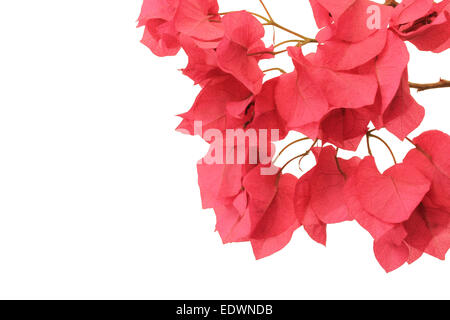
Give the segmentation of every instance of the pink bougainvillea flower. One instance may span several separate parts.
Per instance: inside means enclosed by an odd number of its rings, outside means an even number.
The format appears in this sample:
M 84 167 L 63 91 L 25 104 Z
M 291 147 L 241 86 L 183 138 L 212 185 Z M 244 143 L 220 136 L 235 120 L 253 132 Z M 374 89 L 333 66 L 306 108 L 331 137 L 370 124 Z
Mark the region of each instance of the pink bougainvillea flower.
M 256 260 L 257 259 L 261 259 L 271 255 L 279 251 L 285 247 L 290 241 L 294 232 L 300 227 L 300 225 L 297 220 L 297 222 L 293 224 L 284 232 L 279 235 L 270 238 L 262 239 L 255 239 L 251 240 L 251 243 Z M 287 192 L 289 191 L 284 191 L 280 186 L 280 192 Z
M 317 55 L 323 64 L 335 70 L 351 70 L 368 62 L 377 56 L 384 49 L 386 42 L 388 25 L 392 14 L 393 8 L 375 3 L 371 1 L 365 0 L 344 1 L 339 3 L 330 1 L 316 0 L 319 4 L 312 2 L 318 26 L 323 26 L 325 23 L 323 10 L 327 10 L 330 18 L 325 28 L 320 31 L 316 38 L 320 43 L 317 50 Z
M 194 132 L 194 127 L 195 121 L 202 121 L 202 133 L 209 129 L 216 129 L 224 132 L 226 129 L 243 128 L 247 122 L 251 120 L 251 113 L 248 109 L 252 107 L 253 96 L 251 92 L 232 76 L 225 75 L 207 83 L 198 96 L 191 109 L 187 112 L 179 116 L 184 118 L 178 129 L 187 130 L 191 135 L 200 133 Z
M 408 234 L 403 225 L 399 224 L 392 227 L 389 231 L 385 232 L 382 236 L 374 241 L 374 251 L 376 258 L 380 264 L 385 270 L 386 272 L 390 272 L 398 268 L 408 261 L 410 255 L 410 251 L 406 243 L 405 244 L 405 239 Z
M 415 261 L 425 252 L 437 257 L 443 259 L 450 246 L 449 227 L 450 218 L 448 209 L 436 206 L 432 201 L 432 187 L 433 183 L 430 176 L 430 166 L 427 162 L 431 161 L 422 152 L 415 149 L 408 156 L 402 164 L 396 165 L 388 170 L 384 174 L 380 174 L 376 168 L 373 158 L 369 157 L 363 160 L 357 170 L 349 179 L 344 192 L 350 215 L 373 236 L 375 256 L 384 269 L 388 272 L 395 270 L 406 262 L 411 263 Z M 370 182 L 370 186 L 364 185 Z M 379 196 L 374 195 L 377 191 Z
M 295 184 L 297 180 L 293 175 L 282 175 L 279 182 L 278 191 L 273 203 L 258 226 L 255 235 L 251 241 L 252 247 L 256 259 L 261 259 L 279 251 L 285 247 L 290 241 L 294 232 L 300 227 L 298 220 L 291 218 L 295 216 L 293 204 L 293 199 Z M 286 219 L 281 233 L 272 236 L 264 235 L 267 234 L 272 234 L 270 223 L 271 216 L 277 219 Z M 292 224 L 286 224 L 286 221 L 290 221 Z
M 257 166 L 248 172 L 241 182 L 241 188 L 235 197 L 222 200 L 213 207 L 216 213 L 217 221 L 217 229 L 224 243 L 250 241 L 256 258 L 260 259 L 270 255 L 282 249 L 290 240 L 293 233 L 300 225 L 296 218 L 293 203 L 294 190 L 297 179 L 289 174 L 266 176 L 260 174 L 261 167 Z
M 278 86 L 275 93 L 278 111 L 281 116 L 286 122 L 288 128 L 299 131 L 311 137 L 316 137 L 337 143 L 339 147 L 354 149 L 357 145 L 357 140 L 362 138 L 367 130 L 367 125 L 370 120 L 364 113 L 349 111 L 345 109 L 356 109 L 373 104 L 378 88 L 377 80 L 374 74 L 364 74 L 348 72 L 340 72 L 315 64 L 317 57 L 313 55 L 303 56 L 301 48 L 289 48 L 289 53 L 293 60 L 296 70 L 292 73 L 284 75 L 280 78 Z M 342 126 L 342 121 L 346 121 L 348 130 L 333 130 Z M 362 96 L 360 92 L 366 92 Z M 338 109 L 341 111 L 333 111 Z
M 204 163 L 198 164 L 199 182 L 204 208 L 214 208 L 217 219 L 216 228 L 224 243 L 250 241 L 257 259 L 263 258 L 283 248 L 289 241 L 293 233 L 299 226 L 294 209 L 293 200 L 295 185 L 298 179 L 290 174 L 276 175 L 265 175 L 261 174 L 262 165 L 208 164 Z
M 227 74 L 219 68 L 217 62 L 217 55 L 215 49 L 202 48 L 191 38 L 183 35 L 179 37 L 183 49 L 188 57 L 188 65 L 182 70 L 184 74 L 193 80 L 196 84 L 200 84 L 203 88 L 209 80 L 213 80 Z
M 444 209 L 433 207 L 430 201 L 425 197 L 424 199 L 406 221 L 397 224 L 384 222 L 369 214 L 361 208 L 357 210 L 352 211 L 355 215 L 356 220 L 374 236 L 374 252 L 377 259 L 381 266 L 388 272 L 395 270 L 407 262 L 411 264 L 421 257 L 423 253 L 427 253 L 437 258 L 444 260 L 447 252 L 450 246 L 450 213 Z M 358 205 L 358 201 L 352 203 L 354 210 Z
M 218 12 L 218 7 L 217 0 L 144 0 L 140 16 L 138 20 L 138 27 L 145 26 L 144 36 L 142 42 L 151 49 L 153 53 L 159 56 L 167 56 L 176 55 L 180 48 L 180 35 L 190 36 L 201 48 L 215 48 L 223 35 L 223 29 Z
M 303 226 L 305 230 L 312 239 L 317 242 L 325 246 L 327 241 L 327 235 L 326 231 L 327 227 L 325 223 L 319 219 L 315 213 L 312 210 L 309 204 L 310 200 L 311 188 L 310 184 L 313 178 L 313 172 L 309 171 L 303 175 L 296 186 L 294 202 L 296 214 L 297 214 L 298 220 Z
M 257 165 L 248 164 L 248 161 L 240 165 L 237 161 L 225 161 L 229 157 L 237 157 L 236 147 L 224 145 L 223 149 L 215 150 L 213 152 L 222 152 L 220 156 L 214 155 L 220 160 L 216 162 L 207 157 L 211 155 L 212 150 L 209 151 L 207 156 L 200 161 L 197 166 L 199 184 L 203 208 L 213 208 L 216 214 L 216 229 L 219 233 L 224 243 L 243 241 L 248 241 L 248 237 L 251 230 L 248 218 L 247 197 L 247 192 L 243 190 L 242 183 L 244 176 Z
M 264 132 L 267 131 L 267 137 L 268 141 L 275 141 L 284 139 L 287 135 L 289 131 L 286 126 L 286 122 L 281 117 L 276 106 L 275 93 L 276 88 L 279 82 L 279 77 L 266 81 L 263 85 L 261 92 L 255 96 L 254 105 L 254 112 L 252 118 L 246 128 L 258 130 L 260 138 L 263 138 Z M 278 136 L 274 137 L 273 132 L 277 132 Z
M 385 127 L 402 140 L 421 124 L 424 116 L 424 109 L 415 101 L 410 92 L 408 79 L 407 66 L 409 55 L 405 45 L 394 32 L 386 30 L 387 35 L 384 48 L 379 54 L 377 58 L 356 69 L 344 72 L 328 68 L 323 55 L 313 54 L 304 57 L 299 48 L 289 48 L 289 53 L 293 58 L 296 69 L 295 73 L 283 75 L 280 80 L 280 85 L 276 93 L 278 106 L 280 115 L 285 119 L 289 128 L 299 131 L 311 137 L 316 137 L 333 143 L 343 149 L 355 150 L 367 131 L 367 126 L 371 119 L 378 129 Z M 368 95 L 360 95 L 359 92 L 364 92 Z M 375 95 L 378 89 L 378 95 L 375 101 Z M 372 105 L 366 109 L 362 107 Z
M 385 47 L 387 34 L 387 30 L 380 30 L 362 41 L 355 43 L 350 43 L 339 40 L 332 40 L 326 41 L 326 43 L 318 46 L 317 54 L 323 62 L 323 64 L 335 70 L 349 70 L 354 69 L 374 59 Z
M 429 254 L 443 260 L 450 247 L 450 200 L 449 196 L 450 190 L 450 159 L 448 155 L 450 151 L 450 136 L 440 131 L 428 131 L 413 140 L 418 148 L 411 150 L 403 161 L 414 166 L 422 172 L 431 182 L 431 187 L 420 208 L 420 213 L 426 223 L 431 235 L 431 240 L 424 251 Z
M 188 66 L 183 70 L 184 74 L 188 76 L 196 82 L 203 86 L 208 81 L 224 74 L 230 74 L 250 90 L 253 94 L 257 94 L 261 91 L 264 74 L 259 67 L 258 63 L 261 59 L 272 58 L 272 48 L 266 48 L 261 39 L 264 35 L 264 27 L 253 16 L 243 11 L 227 14 L 220 24 L 225 30 L 225 35 L 220 41 L 216 47 L 208 48 L 191 37 L 181 35 L 180 37 L 182 46 L 188 56 L 189 60 Z
M 330 12 L 333 9 L 327 9 L 317 0 L 309 0 L 313 13 L 316 23 L 316 24 L 320 29 L 329 25 L 332 23 L 332 16 Z M 333 3 L 341 4 L 341 2 L 338 3 L 336 2 Z M 347 5 L 346 8 L 348 7 Z
M 223 26 L 220 22 L 220 17 L 218 14 L 219 8 L 217 0 L 179 0 L 179 4 L 178 9 L 174 18 L 176 29 L 181 33 L 201 41 L 205 41 L 218 42 L 224 35 Z
M 292 58 L 297 71 L 302 68 L 317 86 L 319 86 L 327 100 L 329 105 L 340 108 L 352 108 L 354 109 L 373 104 L 377 90 L 377 82 L 374 74 L 364 74 L 357 72 L 353 72 L 349 71 L 345 72 L 336 71 L 325 66 L 317 55 L 311 54 L 305 57 L 302 52 L 301 48 L 290 47 L 288 52 Z M 365 91 L 364 95 L 356 94 Z
M 385 128 L 402 140 L 409 134 L 418 127 L 424 118 L 425 112 L 424 108 L 417 103 L 411 94 L 408 79 L 407 65 L 409 60 L 409 55 L 405 45 L 394 32 L 388 30 L 388 35 L 386 45 L 384 49 L 377 57 L 377 59 L 361 68 L 367 73 L 375 73 L 378 81 L 379 89 L 375 102 L 373 105 L 365 109 L 370 115 L 370 119 L 377 129 Z
M 357 171 L 357 177 L 355 180 L 355 188 L 357 188 L 359 193 L 359 200 L 363 207 L 367 212 L 385 222 L 392 223 L 399 223 L 407 220 L 422 200 L 430 188 L 430 182 L 422 173 L 412 166 L 404 164 L 399 164 L 392 167 L 382 174 L 378 171 L 373 157 L 367 157 L 360 164 Z
M 173 19 L 176 13 L 179 2 L 179 0 L 168 0 L 164 1 L 156 0 L 144 0 L 141 13 L 138 19 L 138 27 L 145 26 L 144 37 L 143 35 L 142 43 L 151 49 L 154 54 L 158 56 L 167 56 L 176 55 L 180 49 L 180 45 L 178 39 L 178 32 L 175 27 Z
M 275 103 L 274 90 L 278 83 L 278 78 L 271 79 L 264 84 L 261 91 L 258 95 L 254 96 L 251 92 L 232 76 L 226 75 L 219 76 L 213 71 L 209 71 L 218 77 L 210 79 L 200 93 L 191 109 L 187 112 L 179 116 L 183 118 L 183 120 L 177 129 L 182 132 L 192 135 L 200 135 L 210 143 L 210 137 L 204 135 L 208 129 L 212 129 L 220 131 L 225 137 L 227 129 L 242 129 L 244 135 L 249 129 L 253 131 L 259 144 L 270 144 L 271 141 L 276 141 L 285 138 L 288 132 L 284 121 L 278 113 Z M 201 127 L 196 131 L 195 125 L 196 121 L 201 122 Z
M 353 43 L 357 43 L 366 39 L 377 32 L 381 29 L 386 29 L 388 25 L 393 9 L 388 6 L 381 5 L 372 1 L 366 0 L 356 0 L 344 12 L 334 19 L 335 23 L 329 26 L 334 30 L 334 39 Z
M 321 29 L 313 41 L 305 41 L 287 49 L 295 68 L 291 73 L 281 71 L 282 75 L 263 82 L 264 74 L 258 65 L 261 60 L 275 57 L 274 46 L 267 48 L 262 40 L 265 34 L 264 25 L 249 12 L 239 11 L 219 15 L 217 0 L 144 0 L 138 26 L 145 26 L 143 42 L 158 56 L 175 55 L 182 47 L 188 58 L 188 65 L 181 71 L 202 88 L 190 110 L 180 115 L 183 119 L 177 130 L 201 137 L 210 144 L 207 155 L 196 165 L 203 208 L 213 208 L 216 216 L 216 228 L 223 242 L 249 242 L 257 259 L 266 257 L 280 250 L 288 244 L 295 230 L 302 226 L 312 239 L 324 245 L 327 241 L 327 225 L 354 220 L 373 236 L 373 248 L 376 259 L 388 273 L 407 263 L 413 263 L 425 254 L 444 260 L 450 246 L 450 135 L 437 131 L 428 131 L 411 141 L 407 136 L 423 121 L 425 110 L 412 98 L 408 76 L 409 53 L 404 41 L 410 41 L 421 50 L 440 52 L 450 47 L 450 0 L 404 0 L 400 3 L 385 5 L 366 0 L 310 0 L 317 26 Z M 396 164 L 382 173 L 377 168 L 374 157 L 343 159 L 337 155 L 339 149 L 355 151 L 368 133 L 370 121 L 378 129 L 385 128 L 401 140 L 407 140 L 416 146 L 407 155 L 402 163 Z M 316 141 L 306 155 L 313 152 L 317 165 L 298 179 L 274 166 L 275 142 L 285 138 L 292 129 Z M 317 52 L 305 55 L 301 46 L 317 41 Z M 266 19 L 271 24 L 293 34 L 298 34 Z M 294 148 L 296 141 L 287 146 Z
M 312 136 L 317 136 L 320 121 L 329 110 L 328 102 L 318 86 L 313 84 L 312 80 L 302 68 L 302 69 L 281 76 L 275 94 L 277 109 L 280 115 L 286 122 L 287 127 L 292 130 L 296 130 L 305 134 L 312 134 Z
M 260 239 L 271 238 L 280 235 L 290 228 L 296 222 L 296 218 L 293 206 L 293 196 L 295 185 L 297 178 L 291 174 L 275 175 L 261 175 L 260 168 L 256 167 L 250 172 L 246 176 L 243 182 L 243 185 L 249 196 L 249 208 L 251 213 L 254 217 L 255 225 L 252 235 L 253 239 Z
M 449 213 L 444 210 L 430 207 L 425 198 L 407 220 L 401 223 L 386 223 L 372 216 L 362 209 L 352 212 L 357 213 L 355 217 L 358 222 L 371 233 L 374 238 L 374 252 L 377 259 L 381 266 L 388 272 L 390 272 L 400 267 L 406 262 L 410 264 L 414 262 L 426 253 L 441 259 L 445 259 L 445 255 L 450 245 L 449 228 Z
M 392 21 L 397 25 L 404 25 L 410 23 L 411 21 L 415 21 L 421 18 L 432 9 L 434 0 L 404 0 L 396 6 L 394 12 L 392 16 Z
M 450 212 L 447 208 L 437 207 L 426 197 L 417 210 L 414 218 L 404 223 L 405 227 L 408 232 L 408 236 L 405 240 L 414 250 L 415 257 L 410 257 L 410 260 L 417 259 L 417 257 L 424 253 L 424 252 L 443 261 L 450 247 Z
M 432 218 L 432 213 L 431 215 L 426 212 L 428 210 L 422 202 L 419 206 L 413 213 L 409 219 L 402 224 L 407 234 L 403 242 L 408 246 L 409 252 L 407 263 L 411 264 L 420 258 L 424 253 L 430 245 L 433 238 L 432 231 L 429 227 L 430 218 Z
M 263 26 L 255 17 L 244 11 L 227 14 L 223 19 L 225 34 L 217 49 L 218 64 L 221 69 L 230 74 L 240 81 L 252 92 L 256 95 L 261 89 L 264 75 L 258 64 L 259 60 L 267 57 L 266 52 L 271 52 L 271 49 L 267 49 L 261 39 L 265 33 Z
M 357 0 L 345 0 L 341 1 L 327 0 L 310 0 L 310 4 L 311 4 L 316 21 L 319 28 L 330 25 L 333 20 L 338 21 L 342 14 L 348 10 Z
M 370 116 L 365 109 L 357 109 L 339 108 L 331 111 L 324 117 L 321 119 L 318 137 L 322 140 L 329 142 L 342 149 L 355 151 L 359 146 L 361 141 L 367 133 L 370 120 Z
M 295 208 L 298 219 L 312 239 L 324 245 L 326 244 L 326 224 L 337 223 L 354 219 L 350 215 L 343 196 L 344 189 L 348 176 L 352 174 L 354 169 L 358 166 L 359 159 L 355 158 L 348 160 L 337 158 L 337 151 L 333 146 L 329 146 L 322 149 L 316 148 L 313 150 L 318 164 L 311 170 L 300 178 L 296 186 L 295 199 Z
M 431 0 L 404 0 L 395 9 L 392 17 L 391 26 L 399 35 L 403 40 L 407 40 L 414 44 L 420 50 L 426 51 L 441 52 L 450 48 L 450 1 L 446 0 L 436 3 Z
M 447 196 L 450 194 L 450 160 L 449 156 L 450 152 L 450 136 L 440 131 L 428 131 L 414 139 L 414 143 L 421 149 L 414 149 L 406 156 L 404 162 L 412 164 L 420 170 L 426 177 L 432 181 L 430 193 L 427 195 L 435 204 L 442 207 L 446 207 L 450 209 L 450 197 Z
M 425 115 L 425 109 L 415 101 L 411 94 L 408 79 L 408 73 L 405 69 L 400 85 L 400 87 L 391 103 L 384 113 L 383 116 L 383 123 L 385 128 L 402 140 L 420 125 Z
M 399 89 L 403 77 L 409 61 L 409 54 L 406 46 L 402 40 L 391 31 L 388 31 L 387 41 L 384 49 L 377 58 L 375 62 L 376 74 L 379 85 L 381 98 L 381 107 L 380 114 L 383 114 L 391 103 Z
M 227 164 L 223 163 L 224 164 L 208 164 L 205 158 L 197 166 L 199 177 L 199 182 L 202 199 L 203 208 L 213 208 L 218 204 L 229 198 L 233 198 L 237 196 L 241 190 L 242 179 L 249 167 L 244 165 Z

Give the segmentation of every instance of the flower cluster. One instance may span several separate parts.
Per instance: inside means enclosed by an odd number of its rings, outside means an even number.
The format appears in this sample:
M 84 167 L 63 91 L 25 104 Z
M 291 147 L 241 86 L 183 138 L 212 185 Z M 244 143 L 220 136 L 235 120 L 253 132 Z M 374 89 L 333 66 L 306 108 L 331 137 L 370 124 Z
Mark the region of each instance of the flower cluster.
M 449 87 L 449 81 L 442 80 L 434 84 L 419 84 L 408 82 L 409 55 L 405 41 L 409 41 L 420 50 L 438 53 L 450 48 L 450 0 L 404 0 L 400 3 L 390 0 L 383 4 L 367 0 L 309 0 L 319 32 L 314 38 L 306 37 L 275 22 L 264 3 L 260 0 L 266 15 L 242 11 L 220 13 L 217 0 L 144 0 L 138 26 L 145 26 L 143 42 L 157 56 L 175 55 L 182 49 L 190 59 L 183 73 L 200 86 L 201 90 L 190 110 L 183 114 L 178 131 L 193 135 L 199 135 L 211 145 L 208 154 L 198 165 L 199 184 L 204 208 L 213 208 L 217 218 L 217 229 L 224 243 L 249 241 L 258 260 L 283 248 L 290 240 L 294 231 L 302 227 L 313 240 L 326 245 L 326 225 L 355 220 L 374 237 L 374 255 L 388 273 L 407 262 L 412 263 L 425 253 L 444 260 L 450 245 L 450 135 L 437 131 L 428 131 L 412 140 L 407 136 L 420 125 L 426 111 L 410 94 L 411 87 L 420 90 Z M 310 154 L 315 156 L 316 166 L 298 178 L 273 165 L 276 159 L 272 143 L 285 138 L 289 131 L 298 131 L 306 137 L 287 145 L 291 147 L 301 141 L 311 140 L 310 148 L 290 161 L 301 159 Z M 377 167 L 368 142 L 374 138 L 384 142 L 394 157 L 395 165 L 381 174 Z M 383 128 L 413 147 L 402 163 L 397 163 L 392 148 L 373 132 Z M 285 52 L 291 57 L 295 70 L 289 73 L 279 68 L 260 70 L 259 61 L 273 58 Z M 263 43 L 266 25 L 291 34 L 294 39 L 271 45 Z M 363 139 L 367 139 L 368 157 L 344 159 L 338 156 L 339 149 L 356 151 Z M 237 135 L 228 137 L 230 132 L 238 132 L 249 138 L 256 131 L 265 130 L 266 134 L 235 143 Z M 280 76 L 264 81 L 268 71 L 281 72 Z M 314 53 L 304 54 L 305 45 L 318 46 Z M 225 135 L 228 139 L 217 148 L 217 141 Z M 263 153 L 257 152 L 268 145 L 270 150 Z M 195 127 L 200 122 L 201 130 Z

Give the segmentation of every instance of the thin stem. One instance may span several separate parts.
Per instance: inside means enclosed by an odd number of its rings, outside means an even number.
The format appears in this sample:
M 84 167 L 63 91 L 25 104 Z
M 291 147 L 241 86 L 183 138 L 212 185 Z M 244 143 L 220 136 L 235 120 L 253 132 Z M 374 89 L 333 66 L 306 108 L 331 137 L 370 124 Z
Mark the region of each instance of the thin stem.
M 368 137 L 372 137 L 378 139 L 380 141 L 386 146 L 390 153 L 393 159 L 395 164 L 397 164 L 397 161 L 392 149 L 391 148 L 387 143 L 387 142 L 383 140 L 383 139 L 378 136 L 374 135 L 370 133 L 369 132 Z
M 298 162 L 298 167 L 301 172 L 303 172 L 303 169 L 301 168 L 301 164 L 303 160 L 309 153 L 307 154 L 305 154 L 301 156 Z
M 342 169 L 339 163 L 338 153 L 340 149 L 338 148 L 337 147 L 336 152 L 335 159 L 338 170 L 343 176 L 346 180 L 347 179 L 347 175 L 345 173 Z
M 275 22 L 266 6 L 263 1 L 264 0 L 259 0 L 259 1 L 263 7 L 269 19 L 268 23 L 265 25 L 270 25 L 281 29 L 287 32 L 295 35 L 305 40 L 310 39 L 302 35 L 287 28 L 282 26 Z
M 318 41 L 314 39 L 309 39 L 302 41 L 298 42 L 296 46 L 299 47 L 301 47 L 310 43 L 317 43 Z
M 434 162 L 432 160 L 432 157 L 427 153 L 422 148 L 416 144 L 415 144 L 413 140 L 407 137 L 406 136 L 406 140 L 409 142 L 419 151 L 426 157 L 427 157 L 430 162 Z
M 270 20 L 273 21 L 273 19 L 267 8 L 262 0 L 259 0 L 259 1 L 263 7 Z
M 263 70 L 264 73 L 271 71 L 278 71 L 283 74 L 287 73 L 286 71 L 280 68 L 271 68 L 269 69 Z
M 274 55 L 274 56 L 279 54 L 287 52 L 287 50 L 284 50 L 275 52 L 269 51 L 264 51 L 253 53 L 247 54 L 247 56 L 252 56 L 268 54 Z
M 301 167 L 301 164 L 304 158 L 309 154 L 313 147 L 317 144 L 319 140 L 317 139 L 316 139 L 308 151 L 301 157 L 300 158 L 298 164 L 299 169 L 302 173 L 303 171 Z
M 287 145 L 281 150 L 277 156 L 273 161 L 275 163 L 284 152 L 287 149 L 291 146 L 297 143 L 308 140 L 311 138 L 305 137 L 300 139 L 299 139 L 292 142 Z
M 399 3 L 397 1 L 393 0 L 386 0 L 384 4 L 384 5 L 389 6 L 396 7 Z
M 295 157 L 289 160 L 279 171 L 280 172 L 282 172 L 290 163 L 299 158 L 303 157 L 306 153 L 303 154 L 299 155 L 298 155 Z
M 440 88 L 450 87 L 450 81 L 442 79 L 439 79 L 441 80 L 435 83 L 422 84 L 414 83 L 410 82 L 409 85 L 412 88 L 417 89 L 418 92 L 423 91 L 431 89 Z
M 408 137 L 406 137 L 406 140 L 412 144 L 413 146 L 417 147 L 415 143 L 414 144 L 413 140 Z
M 367 147 L 369 155 L 373 157 L 373 155 L 370 144 L 370 133 L 367 133 L 366 135 Z
M 274 44 L 274 48 L 276 48 L 282 45 L 289 43 L 294 43 L 292 42 L 299 43 L 303 41 L 299 40 L 287 40 L 285 41 L 284 41 L 275 45 Z
M 281 172 L 293 161 L 300 158 L 301 159 L 302 159 L 309 154 L 316 144 L 317 144 L 318 140 L 319 139 L 316 139 L 308 150 L 302 154 L 299 155 L 291 159 L 281 168 L 279 172 Z

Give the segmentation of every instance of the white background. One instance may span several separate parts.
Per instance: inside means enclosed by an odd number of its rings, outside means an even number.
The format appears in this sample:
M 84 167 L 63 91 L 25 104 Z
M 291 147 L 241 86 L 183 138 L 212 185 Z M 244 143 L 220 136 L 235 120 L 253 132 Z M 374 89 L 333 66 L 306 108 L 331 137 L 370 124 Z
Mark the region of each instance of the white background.
M 218 234 L 214 232 L 215 219 L 212 211 L 201 209 L 195 165 L 208 148 L 198 137 L 184 136 L 174 131 L 180 120 L 174 115 L 187 111 L 199 89 L 177 71 L 187 63 L 185 57 L 157 58 L 139 42 L 142 31 L 135 28 L 141 1 L 119 0 L 24 0 L 0 2 L 0 298 L 135 298 L 139 299 L 172 298 L 268 298 L 449 298 L 449 261 L 443 262 L 428 256 L 387 275 L 374 259 L 371 236 L 355 223 L 347 223 L 328 227 L 328 248 L 320 246 L 307 237 L 302 228 L 296 232 L 290 244 L 282 251 L 261 261 L 255 261 L 249 244 L 222 245 Z M 307 0 L 266 0 L 275 19 L 309 36 L 314 36 L 316 30 Z M 427 118 L 417 133 L 433 128 L 449 132 L 450 88 L 414 94 L 427 111 Z M 418 52 L 410 45 L 412 55 L 410 78 L 416 82 L 434 82 L 440 77 L 450 77 L 449 52 L 439 55 Z M 245 8 L 262 13 L 257 0 L 225 0 L 221 11 Z M 386 151 L 374 141 L 374 149 L 380 168 L 385 169 L 392 161 Z M 409 147 L 382 131 L 382 136 L 392 142 L 400 158 Z M 277 64 L 291 69 L 288 59 Z

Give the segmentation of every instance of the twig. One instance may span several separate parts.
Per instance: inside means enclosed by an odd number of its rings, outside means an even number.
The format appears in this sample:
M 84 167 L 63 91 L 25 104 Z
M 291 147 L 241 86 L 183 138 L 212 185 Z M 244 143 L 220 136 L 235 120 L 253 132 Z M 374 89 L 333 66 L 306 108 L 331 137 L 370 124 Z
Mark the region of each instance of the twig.
M 386 146 L 390 153 L 393 159 L 395 164 L 397 164 L 397 161 L 394 153 L 390 146 L 389 147 L 388 143 L 378 136 L 375 135 L 371 133 L 368 133 L 367 137 L 372 137 L 377 139 L 383 143 Z
M 384 5 L 389 6 L 391 6 L 395 8 L 395 7 L 399 5 L 399 3 L 397 1 L 393 0 L 386 0 L 384 4 Z
M 274 44 L 274 48 L 276 48 L 282 45 L 289 43 L 294 43 L 292 42 L 299 43 L 303 41 L 301 40 L 286 40 L 288 41 L 284 41 L 279 43 L 275 45 Z
M 283 74 L 287 73 L 286 71 L 281 68 L 271 68 L 269 69 L 263 70 L 264 73 L 271 71 L 278 71 Z
M 339 163 L 338 153 L 340 149 L 338 148 L 337 147 L 336 152 L 335 159 L 338 170 L 342 175 L 345 178 L 343 179 L 347 179 L 347 175 L 345 173 L 342 169 Z
M 414 147 L 426 157 L 427 157 L 430 162 L 434 162 L 432 160 L 432 157 L 422 149 L 419 145 L 415 144 L 413 140 L 407 137 L 406 136 L 406 140 L 411 143 Z
M 247 54 L 247 56 L 252 56 L 268 54 L 276 56 L 274 55 L 276 55 L 287 52 L 287 50 L 284 50 L 275 52 L 269 51 L 264 51 L 258 52 Z
M 311 138 L 305 137 L 300 139 L 299 139 L 292 142 L 287 145 L 281 150 L 277 156 L 273 161 L 275 163 L 278 159 L 284 152 L 287 149 L 291 146 L 297 143 L 308 140 Z
M 423 84 L 414 83 L 410 82 L 409 85 L 412 88 L 417 89 L 418 92 L 423 91 L 431 89 L 440 88 L 450 87 L 450 81 L 442 79 L 440 79 L 440 81 L 435 83 Z
M 279 172 L 281 173 L 291 162 L 295 160 L 300 158 L 301 159 L 309 154 L 316 144 L 317 144 L 318 140 L 319 139 L 316 139 L 311 146 L 307 151 L 291 159 L 281 168 Z
M 259 1 L 263 7 L 271 22 L 272 20 L 273 22 L 273 19 L 267 8 L 262 0 L 259 0 Z
M 370 145 L 370 133 L 367 133 L 366 135 L 367 147 L 369 155 L 373 157 L 373 155 Z

